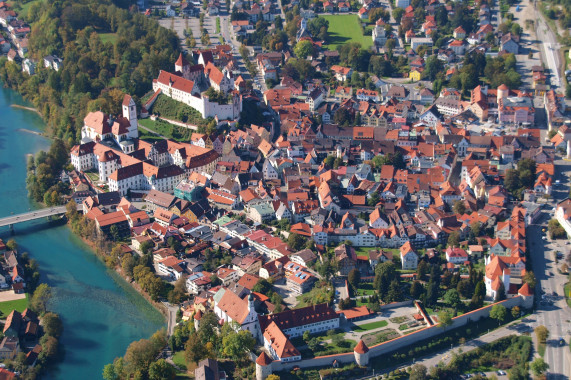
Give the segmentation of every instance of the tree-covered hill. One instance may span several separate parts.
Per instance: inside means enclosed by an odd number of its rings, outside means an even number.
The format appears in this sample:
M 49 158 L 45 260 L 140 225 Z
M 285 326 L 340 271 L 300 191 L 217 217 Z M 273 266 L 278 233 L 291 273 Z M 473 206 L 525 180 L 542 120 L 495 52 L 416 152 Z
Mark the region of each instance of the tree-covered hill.
M 28 56 L 38 62 L 37 74 L 31 77 L 22 72 L 19 65 L 8 61 L 4 58 L 0 60 L 0 79 L 7 85 L 20 92 L 37 107 L 48 123 L 48 133 L 63 139 L 68 147 L 78 141 L 84 116 L 88 111 L 99 110 L 114 114 L 119 113 L 121 100 L 124 93 L 132 94 L 136 99 L 150 90 L 152 81 L 161 69 L 171 69 L 181 47 L 175 33 L 159 26 L 157 22 L 138 13 L 118 7 L 108 0 L 83 0 L 43 1 L 39 0 L 28 6 L 27 11 L 21 14 L 31 25 Z M 55 54 L 63 59 L 63 68 L 58 72 L 43 67 L 43 56 Z M 100 34 L 114 33 L 116 38 L 103 44 Z

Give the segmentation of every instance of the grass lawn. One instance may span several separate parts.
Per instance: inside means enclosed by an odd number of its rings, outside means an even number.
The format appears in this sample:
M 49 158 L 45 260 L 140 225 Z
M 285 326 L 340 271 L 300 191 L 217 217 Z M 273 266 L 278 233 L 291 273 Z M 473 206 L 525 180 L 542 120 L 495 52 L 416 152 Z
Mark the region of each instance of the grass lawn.
M 365 324 L 361 325 L 356 325 L 356 327 L 352 330 L 355 331 L 359 331 L 359 332 L 363 331 L 367 331 L 387 326 L 388 322 L 385 320 L 380 320 L 382 321 L 378 321 Z
M 25 3 L 12 1 L 8 3 L 13 7 L 17 5 L 19 6 L 15 9 L 17 12 L 18 8 L 22 9 L 18 12 L 20 17 L 26 17 L 29 9 L 31 5 L 42 1 L 40 0 L 33 0 Z
M 141 125 L 161 135 L 173 140 L 178 141 L 188 141 L 193 131 L 189 129 L 177 126 L 174 125 L 162 120 L 152 120 L 149 118 L 144 119 L 140 119 L 139 122 Z M 146 133 L 139 137 L 145 139 L 156 140 L 163 139 L 146 131 Z M 140 129 L 140 134 L 144 130 Z
M 0 305 L 1 318 L 5 318 L 14 310 L 21 312 L 28 307 L 29 300 L 28 298 L 28 294 L 26 294 L 26 298 L 21 299 L 12 301 L 1 302 Z
M 371 295 L 375 294 L 375 291 L 373 287 L 373 283 L 360 283 L 358 289 L 357 288 L 357 293 L 355 296 L 359 297 L 357 296 Z
M 330 302 L 333 297 L 333 289 L 327 286 L 325 287 L 314 287 L 309 293 L 305 293 L 297 297 L 298 302 L 299 302 L 296 308 L 299 308 L 307 306 L 319 304 L 319 303 Z
M 113 43 L 111 44 L 115 45 L 117 41 L 117 34 L 115 33 L 100 33 L 99 35 L 101 40 L 104 44 L 108 42 Z
M 319 16 L 326 19 L 329 23 L 329 27 L 328 31 L 329 35 L 329 44 L 325 46 L 330 50 L 335 50 L 337 46 L 350 42 L 359 42 L 363 48 L 369 48 L 372 44 L 372 36 L 364 36 L 361 31 L 359 17 L 354 14 L 350 15 L 327 15 Z
M 185 356 L 185 352 L 183 351 L 177 351 L 173 356 L 173 362 L 179 367 L 185 369 L 187 368 Z
M 389 319 L 392 323 L 399 324 L 404 323 L 404 322 L 409 320 L 410 319 L 406 316 L 401 316 L 397 317 L 394 317 Z

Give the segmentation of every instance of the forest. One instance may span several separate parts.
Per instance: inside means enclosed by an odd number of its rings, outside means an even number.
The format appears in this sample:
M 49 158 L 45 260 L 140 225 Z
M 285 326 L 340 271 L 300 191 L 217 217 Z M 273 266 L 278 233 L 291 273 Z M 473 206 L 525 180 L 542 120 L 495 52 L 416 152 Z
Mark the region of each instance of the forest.
M 151 84 L 160 69 L 170 70 L 180 50 L 179 41 L 175 33 L 159 26 L 157 22 L 137 13 L 134 9 L 128 10 L 120 8 L 108 0 L 84 0 L 78 1 L 64 0 L 53 2 L 36 2 L 30 5 L 24 19 L 30 23 L 32 31 L 29 40 L 29 56 L 41 63 L 45 55 L 56 55 L 64 60 L 63 68 L 57 71 L 38 66 L 37 74 L 31 77 L 22 72 L 18 65 L 5 59 L 0 60 L 0 78 L 6 85 L 19 92 L 39 110 L 48 126 L 48 135 L 62 139 L 68 148 L 79 140 L 84 116 L 90 111 L 100 110 L 114 115 L 120 113 L 120 104 L 124 93 L 132 94 L 136 101 L 151 89 Z M 104 43 L 100 36 L 103 32 L 116 34 L 116 39 Z

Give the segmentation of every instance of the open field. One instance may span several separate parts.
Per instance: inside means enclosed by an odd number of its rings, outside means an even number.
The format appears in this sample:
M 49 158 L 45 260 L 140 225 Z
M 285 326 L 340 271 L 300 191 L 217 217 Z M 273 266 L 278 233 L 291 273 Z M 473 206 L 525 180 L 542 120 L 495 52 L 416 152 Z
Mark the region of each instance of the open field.
M 378 321 L 356 326 L 353 330 L 356 331 L 365 331 L 372 330 L 378 328 L 384 327 L 388 325 L 388 322 L 385 320 L 380 320 L 382 321 Z
M 20 312 L 27 308 L 28 304 L 28 296 L 26 293 L 25 298 L 24 298 L 13 300 L 2 302 L 0 302 L 0 307 L 1 317 L 4 318 L 9 315 L 12 310 L 16 310 Z
M 335 50 L 339 44 L 340 45 L 351 42 L 357 42 L 361 44 L 363 48 L 369 48 L 372 44 L 372 36 L 364 36 L 361 31 L 359 17 L 354 14 L 350 15 L 327 15 L 319 16 L 326 19 L 329 23 L 329 43 L 325 46 L 330 50 Z
M 100 33 L 99 36 L 103 44 L 109 42 L 113 44 L 116 44 L 117 40 L 117 34 L 115 33 Z

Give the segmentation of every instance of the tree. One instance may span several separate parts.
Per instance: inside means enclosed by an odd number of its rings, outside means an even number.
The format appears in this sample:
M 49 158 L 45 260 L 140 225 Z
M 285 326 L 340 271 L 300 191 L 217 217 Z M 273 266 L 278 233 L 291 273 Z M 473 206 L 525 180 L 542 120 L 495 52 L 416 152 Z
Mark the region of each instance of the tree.
M 372 195 L 368 198 L 367 203 L 368 205 L 372 207 L 376 206 L 380 200 L 380 197 L 377 191 L 376 191 L 371 194 Z
M 400 285 L 397 279 L 393 279 L 390 285 L 387 296 L 387 302 L 398 302 L 402 301 L 403 297 Z
M 237 332 L 234 331 L 229 334 L 223 338 L 222 345 L 222 350 L 224 355 L 236 361 L 242 359 L 247 353 L 253 349 L 255 344 L 255 340 L 250 332 L 246 330 L 241 330 Z
M 453 231 L 455 232 L 450 233 L 448 240 L 448 246 L 452 246 L 457 247 L 460 245 L 460 236 L 458 232 L 457 231 Z
M 531 271 L 526 271 L 526 273 L 523 278 L 523 282 L 528 284 L 531 289 L 534 289 L 536 285 L 536 279 L 534 273 Z
M 280 377 L 278 375 L 274 374 L 270 374 L 266 379 L 267 380 L 280 380 Z
M 262 278 L 260 278 L 257 282 L 252 289 L 255 293 L 256 292 L 266 295 L 272 290 L 272 286 L 266 279 Z
M 546 343 L 547 339 L 549 336 L 549 331 L 545 326 L 541 325 L 535 328 L 534 331 L 539 342 L 542 343 Z
M 410 294 L 413 299 L 418 300 L 424 292 L 424 288 L 420 282 L 418 281 L 414 281 L 411 286 L 410 290 Z
M 57 314 L 51 312 L 45 313 L 41 319 L 45 334 L 51 336 L 56 337 L 56 338 L 60 336 L 63 330 L 63 326 L 62 322 L 60 318 Z
M 500 281 L 498 289 L 496 292 L 496 296 L 495 297 L 494 302 L 498 302 L 502 301 L 506 299 L 506 290 L 503 281 Z
M 517 306 L 515 306 L 511 308 L 511 312 L 512 318 L 516 319 L 517 318 L 520 316 L 521 311 L 519 307 Z
M 355 268 L 351 270 L 348 275 L 348 282 L 353 288 L 356 291 L 359 285 L 360 281 L 360 271 L 357 269 Z
M 38 314 L 42 314 L 46 312 L 46 307 L 47 303 L 51 297 L 51 288 L 46 284 L 42 283 L 36 288 L 30 301 L 30 308 Z
M 104 366 L 104 367 L 102 376 L 104 380 L 118 380 L 118 376 L 115 370 L 114 364 L 110 363 Z
M 539 377 L 541 375 L 546 372 L 549 367 L 549 366 L 544 360 L 542 357 L 537 357 L 531 364 L 531 369 L 535 375 Z
M 290 248 L 292 248 L 294 251 L 298 251 L 302 249 L 306 243 L 306 238 L 296 233 L 290 233 L 288 237 L 287 242 Z
M 405 10 L 399 7 L 398 7 L 394 9 L 393 8 L 392 15 L 396 22 L 400 24 L 401 19 L 405 12 Z
M 495 305 L 494 305 L 490 311 L 490 318 L 494 319 L 497 321 L 499 326 L 506 319 L 507 315 L 507 310 L 503 305 L 497 304 Z
M 375 267 L 375 276 L 374 280 L 373 285 L 379 294 L 379 296 L 383 301 L 389 289 L 391 283 L 393 279 L 396 279 L 397 274 L 395 266 L 392 261 L 386 261 L 386 262 L 379 264 Z
M 463 215 L 466 211 L 465 203 L 461 200 L 459 200 L 455 202 L 453 206 L 453 212 L 457 214 Z
M 438 316 L 439 326 L 443 328 L 450 326 L 452 323 L 452 316 L 450 312 L 446 310 L 443 310 L 438 313 Z
M 444 302 L 450 306 L 451 307 L 455 309 L 462 305 L 462 300 L 461 302 L 460 296 L 457 290 L 455 289 L 450 289 L 445 293 L 444 298 Z
M 483 281 L 479 281 L 476 285 L 475 289 L 474 294 L 471 300 L 471 307 L 475 309 L 475 308 L 479 308 L 483 306 L 483 302 L 485 297 L 486 292 L 485 288 L 485 284 Z
M 176 371 L 174 367 L 168 363 L 164 359 L 160 359 L 152 363 L 149 367 L 149 380 L 173 380 L 176 376 Z
M 411 370 L 409 376 L 409 380 L 425 380 L 427 377 L 427 367 L 421 364 L 416 364 L 411 367 Z
M 428 273 L 430 269 L 430 266 L 426 261 L 422 260 L 418 263 L 417 269 L 417 273 L 419 281 L 420 280 L 425 281 Z
M 313 45 L 311 41 L 305 40 L 303 40 L 298 42 L 295 46 L 294 51 L 295 55 L 299 58 L 306 59 L 308 56 L 313 55 Z
M 141 339 L 141 340 L 133 342 L 129 345 L 124 356 L 127 368 L 129 372 L 134 373 L 139 371 L 143 372 L 147 371 L 149 366 L 156 356 L 157 353 L 152 344 L 150 340 L 145 339 Z
M 11 251 L 13 251 L 17 250 L 18 246 L 15 240 L 13 239 L 9 239 L 6 244 L 6 248 Z

